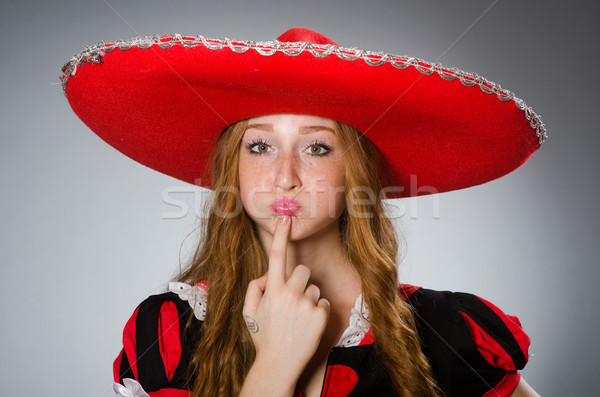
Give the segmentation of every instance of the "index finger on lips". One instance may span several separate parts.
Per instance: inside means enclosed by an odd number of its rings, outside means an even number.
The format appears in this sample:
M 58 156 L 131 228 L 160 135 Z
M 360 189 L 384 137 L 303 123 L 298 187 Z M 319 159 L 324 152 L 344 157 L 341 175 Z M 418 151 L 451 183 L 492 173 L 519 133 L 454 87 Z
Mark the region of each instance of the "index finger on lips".
M 290 217 L 286 215 L 278 218 L 275 228 L 272 242 L 269 253 L 269 262 L 268 275 L 269 273 L 267 284 L 277 283 L 281 284 L 285 283 L 286 258 L 288 237 L 291 223 Z

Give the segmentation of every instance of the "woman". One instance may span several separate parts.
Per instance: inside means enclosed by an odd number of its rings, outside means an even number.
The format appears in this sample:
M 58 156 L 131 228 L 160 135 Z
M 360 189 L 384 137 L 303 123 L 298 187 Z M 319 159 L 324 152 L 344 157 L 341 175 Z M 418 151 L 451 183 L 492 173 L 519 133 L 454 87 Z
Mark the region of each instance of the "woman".
M 66 64 L 63 85 L 74 110 L 101 137 L 134 159 L 183 180 L 193 180 L 215 191 L 202 239 L 189 266 L 167 293 L 148 298 L 137 308 L 124 331 L 124 348 L 115 363 L 116 392 L 121 395 L 189 396 L 213 395 L 272 396 L 410 395 L 414 396 L 537 395 L 517 375 L 526 362 L 529 340 L 516 318 L 505 314 L 489 302 L 469 294 L 432 291 L 397 283 L 395 261 L 397 241 L 381 200 L 389 192 L 406 196 L 464 188 L 501 176 L 522 164 L 546 137 L 540 119 L 516 99 L 512 107 L 499 104 L 513 99 L 512 94 L 487 81 L 475 80 L 482 90 L 474 93 L 469 75 L 460 75 L 460 84 L 451 87 L 464 103 L 472 101 L 498 120 L 497 130 L 511 129 L 492 150 L 468 150 L 474 142 L 495 145 L 477 129 L 465 131 L 464 115 L 454 116 L 450 105 L 444 115 L 426 124 L 421 116 L 436 107 L 430 84 L 445 84 L 454 70 L 436 69 L 442 81 L 411 79 L 397 80 L 393 88 L 419 86 L 398 111 L 389 100 L 398 93 L 373 91 L 382 78 L 372 70 L 389 58 L 380 54 L 365 54 L 367 63 L 349 71 L 330 55 L 334 50 L 341 60 L 348 62 L 356 55 L 315 32 L 293 28 L 277 40 L 289 44 L 228 42 L 232 54 L 223 52 L 216 41 L 179 39 L 180 49 L 195 48 L 202 41 L 202 53 L 184 53 L 178 60 L 152 54 L 147 43 L 125 43 L 120 49 L 136 46 L 137 61 L 156 62 L 145 69 L 160 83 L 159 69 L 176 65 L 180 84 L 160 84 L 160 93 L 148 100 L 129 81 L 140 78 L 137 70 L 124 68 L 106 53 L 115 49 L 103 45 Z M 191 123 L 188 119 L 194 110 L 182 106 L 190 92 L 211 108 Z M 363 78 L 354 81 L 380 118 L 374 121 L 361 98 L 354 97 L 345 83 L 359 71 Z M 176 164 L 184 157 L 196 162 L 205 144 L 212 144 L 210 167 Z M 88 94 L 109 82 L 123 91 L 128 100 Z M 462 163 L 459 171 L 446 171 L 444 161 L 455 164 L 466 150 L 473 164 Z M 169 113 L 186 110 L 164 120 L 154 117 L 150 127 L 145 119 L 159 109 Z M 403 69 L 395 58 L 394 68 L 382 69 L 388 83 Z M 133 106 L 119 115 L 119 104 L 139 100 L 147 114 Z M 198 138 L 198 131 L 214 133 L 219 125 L 228 127 L 212 138 Z M 410 137 L 425 124 L 427 129 L 442 125 L 426 136 Z M 302 73 L 289 71 L 293 59 L 302 59 Z M 427 66 L 416 61 L 413 65 L 417 72 L 427 76 Z M 179 126 L 184 114 L 195 129 Z M 112 110 L 101 115 L 94 111 L 100 105 Z M 449 134 L 451 143 L 432 144 Z M 77 70 L 83 59 L 93 64 Z M 366 136 L 348 124 L 370 132 Z M 402 152 L 402 161 L 390 155 Z M 160 38 L 152 41 L 169 48 Z M 489 93 L 496 94 L 487 108 Z M 248 53 L 244 59 L 232 53 Z

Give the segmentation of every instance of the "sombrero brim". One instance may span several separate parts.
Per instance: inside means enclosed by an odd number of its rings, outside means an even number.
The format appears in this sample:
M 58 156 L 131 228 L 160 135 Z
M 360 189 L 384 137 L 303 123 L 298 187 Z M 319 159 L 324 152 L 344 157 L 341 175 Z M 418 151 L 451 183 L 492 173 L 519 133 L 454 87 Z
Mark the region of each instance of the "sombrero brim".
M 235 41 L 227 39 L 209 39 L 199 36 L 172 35 L 141 38 L 88 47 L 65 65 L 61 79 L 65 93 L 75 113 L 102 139 L 137 162 L 183 181 L 210 188 L 211 184 L 207 161 L 219 133 L 229 124 L 253 116 L 282 113 L 317 115 L 346 123 L 363 132 L 378 147 L 384 158 L 388 172 L 388 197 L 405 197 L 455 190 L 484 183 L 502 176 L 521 166 L 538 148 L 546 138 L 545 128 L 539 117 L 512 93 L 481 77 L 414 58 L 304 41 L 284 40 L 286 36 L 270 42 Z

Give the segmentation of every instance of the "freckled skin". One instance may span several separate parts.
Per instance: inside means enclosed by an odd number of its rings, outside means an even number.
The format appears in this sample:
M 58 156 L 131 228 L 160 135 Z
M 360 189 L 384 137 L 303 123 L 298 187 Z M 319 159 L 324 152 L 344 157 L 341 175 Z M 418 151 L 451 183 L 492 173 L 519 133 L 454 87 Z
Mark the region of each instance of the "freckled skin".
M 290 232 L 290 241 L 300 240 L 330 228 L 337 227 L 338 219 L 345 206 L 344 192 L 345 170 L 342 156 L 343 152 L 333 131 L 334 125 L 332 120 L 313 116 L 291 115 L 272 115 L 252 118 L 240 146 L 239 172 L 240 180 L 240 192 L 245 210 L 256 223 L 259 235 L 273 234 L 277 215 L 270 206 L 277 198 L 290 197 L 300 203 L 303 209 L 292 217 L 292 228 Z

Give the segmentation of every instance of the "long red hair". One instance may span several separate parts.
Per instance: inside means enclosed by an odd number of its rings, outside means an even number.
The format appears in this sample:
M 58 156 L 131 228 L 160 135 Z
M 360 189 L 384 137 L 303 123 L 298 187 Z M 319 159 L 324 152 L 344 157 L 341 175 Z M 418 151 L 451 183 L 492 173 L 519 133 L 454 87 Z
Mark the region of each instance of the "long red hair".
M 207 313 L 202 328 L 202 337 L 190 363 L 189 379 L 192 396 L 235 396 L 239 394 L 245 378 L 255 358 L 255 350 L 241 313 L 248 283 L 267 272 L 268 259 L 260 243 L 252 220 L 240 206 L 238 164 L 240 144 L 248 122 L 244 120 L 230 126 L 221 133 L 210 161 L 214 193 L 208 204 L 208 217 L 202 225 L 200 242 L 190 263 L 179 277 L 179 281 L 195 284 L 204 280 L 209 282 Z M 382 167 L 379 152 L 369 139 L 350 126 L 336 122 L 336 134 L 343 150 L 346 169 L 346 208 L 340 218 L 340 234 L 346 257 L 361 277 L 363 298 L 370 310 L 369 320 L 375 339 L 374 346 L 398 396 L 439 396 L 430 366 L 422 351 L 411 308 L 398 297 L 396 260 L 398 245 L 393 225 L 386 216 L 380 195 L 368 192 L 380 192 L 383 185 Z

